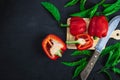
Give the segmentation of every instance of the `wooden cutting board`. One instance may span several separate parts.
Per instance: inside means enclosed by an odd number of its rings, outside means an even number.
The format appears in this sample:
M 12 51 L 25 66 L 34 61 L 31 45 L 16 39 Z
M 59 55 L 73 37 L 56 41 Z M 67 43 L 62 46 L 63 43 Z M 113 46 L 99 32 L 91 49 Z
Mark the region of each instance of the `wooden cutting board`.
M 114 30 L 116 31 L 112 31 L 114 32 L 112 33 L 110 38 L 112 38 L 116 40 L 120 40 L 120 30 Z M 74 41 L 75 39 L 76 38 L 72 35 L 71 34 L 68 26 L 66 33 L 67 31 L 66 40 L 69 41 Z M 94 48 L 96 45 L 99 39 L 98 37 L 97 39 L 93 41 L 93 45 L 90 49 L 89 47 L 89 50 L 94 50 L 96 48 Z M 77 49 L 75 45 L 76 44 L 67 44 L 67 48 L 70 49 Z M 88 18 L 84 18 L 85 21 L 87 25 L 87 29 L 90 21 L 90 19 Z M 70 22 L 70 18 L 67 19 L 67 23 L 69 26 Z M 86 33 L 87 33 L 87 32 L 86 31 Z

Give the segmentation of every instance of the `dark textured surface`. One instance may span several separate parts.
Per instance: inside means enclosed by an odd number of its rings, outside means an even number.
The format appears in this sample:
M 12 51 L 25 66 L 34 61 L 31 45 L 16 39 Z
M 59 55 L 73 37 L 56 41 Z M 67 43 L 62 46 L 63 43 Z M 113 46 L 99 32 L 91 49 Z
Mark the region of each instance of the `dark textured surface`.
M 70 0 L 0 0 L 0 80 L 72 80 L 72 76 L 73 74 L 74 68 L 65 66 L 66 65 L 61 64 L 61 61 L 71 61 L 79 59 L 79 57 L 71 57 L 70 54 L 75 50 L 68 50 L 64 53 L 63 57 L 55 61 L 50 60 L 45 54 L 42 49 L 41 44 L 43 38 L 48 34 L 52 33 L 57 35 L 63 39 L 65 42 L 66 29 L 64 28 L 60 28 L 58 24 L 56 22 L 51 16 L 40 4 L 41 1 L 49 1 L 56 5 L 59 9 L 62 14 L 62 22 L 65 23 L 67 18 L 69 17 L 69 14 L 75 12 L 79 10 L 79 5 L 76 5 L 72 7 L 66 8 L 63 7 L 65 3 Z M 95 66 L 94 70 L 93 70 L 88 79 L 89 80 L 107 80 L 107 78 L 103 75 L 105 74 L 98 74 L 97 71 L 103 66 L 101 60 L 99 60 Z M 99 0 L 88 0 L 87 7 L 91 6 L 97 2 L 101 1 Z M 120 80 L 120 76 L 111 73 L 113 80 Z M 111 39 L 108 44 L 108 45 L 113 44 L 117 41 Z M 115 14 L 110 16 L 110 18 L 111 18 L 116 15 L 120 14 L 120 12 L 115 13 Z M 114 2 L 114 0 L 105 0 L 108 2 Z M 79 79 L 75 79 L 73 80 L 77 80 Z

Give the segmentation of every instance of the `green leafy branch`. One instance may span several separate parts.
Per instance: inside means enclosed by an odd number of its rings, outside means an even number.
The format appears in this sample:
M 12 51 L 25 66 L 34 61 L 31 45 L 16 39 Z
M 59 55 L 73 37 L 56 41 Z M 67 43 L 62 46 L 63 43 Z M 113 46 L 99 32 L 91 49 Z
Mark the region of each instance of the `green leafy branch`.
M 87 0 L 71 0 L 65 4 L 64 7 L 69 7 L 77 4 L 78 2 L 80 5 L 80 11 L 69 15 L 72 16 L 77 16 L 85 18 L 91 18 L 96 15 L 102 15 L 109 16 L 115 13 L 120 10 L 120 0 L 115 0 L 117 1 L 112 4 L 109 3 L 105 3 L 105 0 L 101 0 L 100 2 L 96 4 L 92 7 L 87 9 L 85 8 L 85 4 Z M 41 5 L 54 17 L 57 22 L 60 22 L 61 18 L 60 12 L 58 8 L 53 4 L 49 2 L 41 2 Z M 99 6 L 103 6 L 104 8 L 104 10 L 100 12 L 98 11 L 99 7 Z
M 85 9 L 85 6 L 86 0 L 80 0 L 80 7 L 80 11 L 69 15 L 72 16 L 77 16 L 85 18 L 86 16 L 86 18 L 90 18 L 94 16 L 95 15 L 102 15 L 109 16 L 115 13 L 120 10 L 120 0 L 115 0 L 117 1 L 112 4 L 108 3 L 105 3 L 105 0 L 103 0 L 98 3 L 92 7 L 87 9 Z M 100 12 L 98 11 L 99 7 L 100 6 L 104 7 L 104 10 Z M 79 2 L 78 0 L 70 0 L 70 2 L 72 5 L 72 6 L 76 4 L 72 4 L 72 1 L 76 1 L 76 3 Z M 66 5 L 68 5 L 67 3 Z
M 100 5 L 101 5 L 106 1 L 104 0 L 103 0 L 98 3 L 92 7 L 87 9 L 85 9 L 85 4 L 86 0 L 81 0 L 80 9 L 80 11 L 76 13 L 71 14 L 70 16 L 77 16 L 85 18 L 90 18 L 97 14 L 98 14 L 97 11 Z
M 120 42 L 119 42 L 115 44 L 106 48 L 102 51 L 101 56 L 102 57 L 108 54 L 108 58 L 106 63 L 105 63 L 104 67 L 100 69 L 99 73 L 101 73 L 101 72 L 106 74 L 108 76 L 109 80 L 113 80 L 112 79 L 109 72 L 112 71 L 115 73 L 120 74 L 120 68 L 117 67 L 118 64 L 120 64 Z
M 113 14 L 120 10 L 120 0 L 116 0 L 116 2 L 112 4 L 103 4 L 105 9 L 103 10 L 103 14 L 106 16 L 112 15 Z
M 76 67 L 74 71 L 73 77 L 71 78 L 76 78 L 85 67 L 87 64 L 87 57 L 83 58 L 79 59 L 81 60 L 69 62 L 65 62 L 65 61 L 61 63 L 67 66 L 74 67 Z M 91 51 L 88 50 L 80 51 L 77 50 L 75 51 L 70 55 L 73 56 L 84 55 L 91 56 Z
M 87 0 L 70 0 L 70 1 L 66 3 L 64 7 L 69 7 L 74 5 L 78 3 L 80 4 L 80 9 L 81 11 L 85 10 L 85 4 Z
M 109 56 L 104 66 L 100 69 L 98 73 L 104 73 L 108 76 L 109 80 L 112 80 L 112 78 L 110 74 L 110 71 L 112 71 L 117 74 L 120 74 L 120 68 L 117 67 L 118 64 L 120 64 L 120 42 L 119 42 L 115 44 L 107 47 L 103 50 L 100 56 L 101 57 L 103 57 L 109 55 Z M 93 55 L 92 54 L 90 50 L 85 50 L 81 51 L 77 50 L 75 51 L 70 55 L 72 56 L 76 56 L 87 55 L 85 57 L 80 59 L 81 60 L 76 61 L 66 62 L 65 61 L 61 63 L 67 66 L 74 67 L 76 67 L 74 71 L 73 78 L 77 77 L 85 67 L 87 65 L 88 61 L 86 61 L 90 58 L 88 57 Z

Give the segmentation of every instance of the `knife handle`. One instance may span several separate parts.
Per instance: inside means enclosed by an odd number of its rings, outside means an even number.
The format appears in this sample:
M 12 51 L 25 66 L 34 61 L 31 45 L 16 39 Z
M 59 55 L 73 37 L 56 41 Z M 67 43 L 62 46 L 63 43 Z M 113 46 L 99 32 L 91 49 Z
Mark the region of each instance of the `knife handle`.
M 97 61 L 100 54 L 99 52 L 95 50 L 94 54 L 93 55 L 89 61 L 87 65 L 83 71 L 82 71 L 80 75 L 81 79 L 82 80 L 86 80 L 94 66 L 96 62 Z

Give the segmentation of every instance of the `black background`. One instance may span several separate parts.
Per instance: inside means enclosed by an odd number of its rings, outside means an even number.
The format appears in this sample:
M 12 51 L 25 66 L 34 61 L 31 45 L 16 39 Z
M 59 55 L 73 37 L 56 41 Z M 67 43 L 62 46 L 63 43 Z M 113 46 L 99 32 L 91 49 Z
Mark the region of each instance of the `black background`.
M 72 7 L 65 8 L 63 7 L 65 3 L 69 1 L 70 0 L 0 0 L 0 80 L 72 80 L 72 78 L 75 67 L 68 67 L 60 63 L 63 61 L 73 61 L 78 59 L 81 57 L 71 57 L 70 55 L 74 50 L 66 50 L 62 58 L 60 58 L 55 61 L 50 60 L 45 54 L 43 50 L 42 51 L 41 43 L 43 39 L 48 34 L 52 33 L 57 35 L 63 39 L 65 41 L 66 32 L 66 28 L 60 28 L 60 27 L 54 19 L 40 4 L 40 2 L 44 1 L 48 1 L 52 3 L 57 6 L 61 13 L 61 18 L 62 16 L 61 22 L 65 23 L 67 18 L 68 18 L 70 13 L 76 12 L 79 11 L 79 4 Z M 98 74 L 97 72 L 103 65 L 102 61 L 106 61 L 106 57 L 104 60 L 98 60 L 98 61 L 95 66 L 88 79 L 89 80 L 108 80 L 106 76 L 103 74 Z M 88 0 L 86 6 L 86 7 L 90 7 L 100 1 L 101 0 Z M 111 73 L 113 80 L 120 80 L 120 76 L 113 73 Z M 113 44 L 116 43 L 116 41 L 111 39 L 110 39 L 107 45 Z M 109 16 L 110 19 L 116 15 L 120 15 L 120 11 L 113 15 Z M 106 2 L 110 3 L 114 2 L 114 0 L 106 0 Z M 77 78 L 73 80 L 78 80 L 78 78 Z

